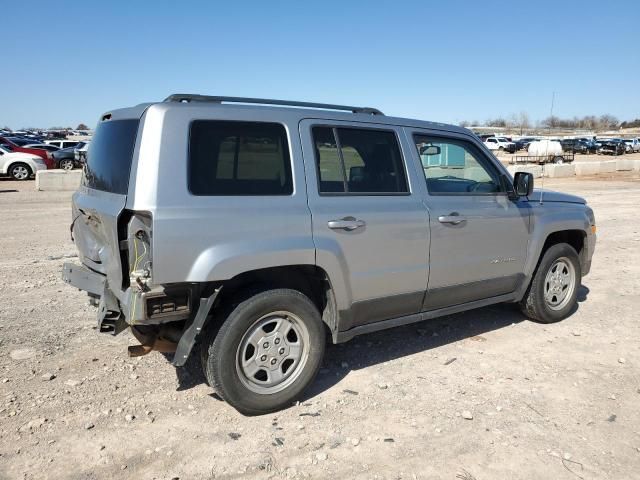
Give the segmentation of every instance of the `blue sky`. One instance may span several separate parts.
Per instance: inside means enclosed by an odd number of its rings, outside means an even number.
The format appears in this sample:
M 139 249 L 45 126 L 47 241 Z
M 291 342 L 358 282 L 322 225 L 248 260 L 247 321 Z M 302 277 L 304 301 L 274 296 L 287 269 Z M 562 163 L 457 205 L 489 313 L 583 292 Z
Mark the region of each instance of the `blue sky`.
M 610 113 L 623 120 L 640 117 L 640 4 L 637 0 L 604 2 L 576 1 L 497 2 L 487 1 L 292 1 L 162 2 L 85 0 L 81 2 L 51 1 L 5 2 L 0 43 L 6 49 L 0 81 L 0 126 L 75 126 L 81 121 L 93 127 L 100 113 L 113 108 L 162 99 L 169 94 L 179 92 L 275 98 L 374 106 L 391 115 L 447 122 L 493 118 L 525 111 L 534 120 L 548 116 L 552 92 L 556 91 L 555 114 L 562 117 Z

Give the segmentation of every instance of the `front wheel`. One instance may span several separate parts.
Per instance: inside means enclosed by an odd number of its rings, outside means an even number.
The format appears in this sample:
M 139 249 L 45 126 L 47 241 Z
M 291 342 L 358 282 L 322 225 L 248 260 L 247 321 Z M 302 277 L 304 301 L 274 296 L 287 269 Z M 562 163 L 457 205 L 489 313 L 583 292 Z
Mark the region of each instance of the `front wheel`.
M 542 323 L 554 323 L 567 317 L 576 305 L 578 288 L 581 283 L 581 268 L 579 258 L 574 248 L 564 242 L 552 246 L 546 251 L 539 264 L 529 287 L 520 304 L 523 313 L 532 320 Z
M 214 323 L 202 347 L 203 370 L 209 383 L 224 400 L 245 415 L 257 415 L 276 411 L 291 405 L 314 379 L 321 364 L 326 341 L 324 327 L 318 310 L 308 297 L 297 291 L 288 289 L 276 289 L 264 291 L 252 296 L 229 308 L 227 317 L 216 332 Z
M 29 179 L 32 173 L 30 167 L 23 163 L 16 163 L 10 167 L 8 172 L 10 177 L 11 177 L 15 180 L 21 181 Z

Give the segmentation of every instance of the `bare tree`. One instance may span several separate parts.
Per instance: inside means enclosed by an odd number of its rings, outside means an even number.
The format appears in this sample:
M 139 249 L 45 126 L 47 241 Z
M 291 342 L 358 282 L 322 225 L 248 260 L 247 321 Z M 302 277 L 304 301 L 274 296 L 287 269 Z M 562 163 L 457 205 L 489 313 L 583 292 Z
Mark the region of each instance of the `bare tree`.
M 559 127 L 561 122 L 560 118 L 557 117 L 552 115 L 542 120 L 541 125 L 545 127 L 551 128 L 555 128 Z
M 527 112 L 523 111 L 521 111 L 518 115 L 518 126 L 520 130 L 520 135 L 522 135 L 523 134 L 525 129 L 527 129 L 531 128 L 531 124 L 529 116 Z
M 611 129 L 618 128 L 619 122 L 618 120 L 614 115 L 605 114 L 600 116 L 599 120 L 600 122 L 601 128 L 607 129 Z
M 493 119 L 489 119 L 485 122 L 486 126 L 493 127 L 505 127 L 507 126 L 507 122 L 504 118 L 500 117 Z

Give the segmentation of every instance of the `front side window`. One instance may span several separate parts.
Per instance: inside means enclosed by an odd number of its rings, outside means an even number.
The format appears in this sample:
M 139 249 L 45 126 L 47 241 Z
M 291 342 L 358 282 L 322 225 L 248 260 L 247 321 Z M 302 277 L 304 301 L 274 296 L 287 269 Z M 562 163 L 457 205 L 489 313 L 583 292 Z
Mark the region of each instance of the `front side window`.
M 188 184 L 192 194 L 212 196 L 223 195 L 227 196 L 250 195 L 292 195 L 293 187 L 289 149 L 285 128 L 281 124 L 253 122 L 202 120 L 192 122 L 190 131 Z
M 469 141 L 425 135 L 415 135 L 414 139 L 421 161 L 429 193 L 434 194 L 476 195 L 481 194 L 494 194 L 502 191 L 497 173 L 483 156 L 478 148 Z
M 357 195 L 378 194 L 403 194 L 409 192 L 404 165 L 395 133 L 391 131 L 370 129 L 323 127 L 313 127 L 312 132 L 316 155 L 320 194 L 353 194 Z

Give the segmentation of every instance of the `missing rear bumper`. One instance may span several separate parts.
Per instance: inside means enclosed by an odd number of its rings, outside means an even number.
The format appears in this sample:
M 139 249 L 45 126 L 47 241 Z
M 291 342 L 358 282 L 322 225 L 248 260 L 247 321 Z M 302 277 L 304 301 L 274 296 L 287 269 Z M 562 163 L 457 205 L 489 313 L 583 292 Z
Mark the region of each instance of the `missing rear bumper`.
M 68 262 L 63 264 L 62 278 L 64 282 L 69 284 L 94 296 L 101 296 L 104 290 L 106 278 L 105 276 L 91 270 L 83 265 Z

